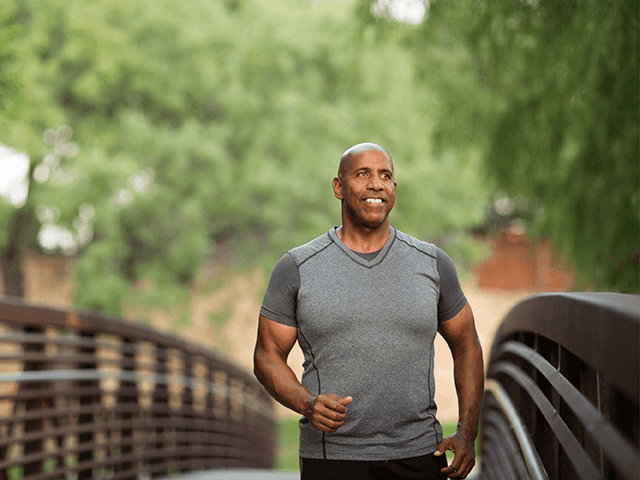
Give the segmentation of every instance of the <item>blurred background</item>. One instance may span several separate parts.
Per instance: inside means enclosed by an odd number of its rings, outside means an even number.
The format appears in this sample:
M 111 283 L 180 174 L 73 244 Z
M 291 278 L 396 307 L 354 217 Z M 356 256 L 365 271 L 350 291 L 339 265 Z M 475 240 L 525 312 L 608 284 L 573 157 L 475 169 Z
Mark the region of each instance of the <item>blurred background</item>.
M 223 350 L 249 369 L 259 306 L 272 266 L 284 252 L 340 224 L 340 207 L 330 188 L 342 152 L 355 143 L 370 141 L 383 145 L 394 157 L 398 187 L 391 225 L 442 247 L 454 260 L 474 308 L 486 351 L 495 325 L 509 306 L 531 292 L 557 290 L 639 292 L 639 133 L 638 2 L 633 1 L 456 0 L 191 0 L 6 0 L 0 6 L 0 279 L 3 294 L 124 316 Z M 436 373 L 451 382 L 450 369 Z

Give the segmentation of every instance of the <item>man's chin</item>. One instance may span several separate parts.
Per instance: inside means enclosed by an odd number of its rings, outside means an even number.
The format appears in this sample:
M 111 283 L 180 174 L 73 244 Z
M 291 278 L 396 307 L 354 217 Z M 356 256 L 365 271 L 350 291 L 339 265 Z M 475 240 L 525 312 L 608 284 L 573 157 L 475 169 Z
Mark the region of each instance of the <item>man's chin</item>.
M 387 217 L 382 218 L 384 219 L 368 220 L 362 220 L 360 223 L 361 226 L 367 229 L 372 230 L 376 230 L 387 227 L 385 226 L 388 226 Z
M 346 211 L 347 215 L 353 225 L 357 227 L 369 230 L 376 230 L 382 228 L 386 228 L 388 225 L 388 212 L 381 212 L 377 213 L 369 212 L 361 212 L 365 215 L 357 215 L 352 212 Z

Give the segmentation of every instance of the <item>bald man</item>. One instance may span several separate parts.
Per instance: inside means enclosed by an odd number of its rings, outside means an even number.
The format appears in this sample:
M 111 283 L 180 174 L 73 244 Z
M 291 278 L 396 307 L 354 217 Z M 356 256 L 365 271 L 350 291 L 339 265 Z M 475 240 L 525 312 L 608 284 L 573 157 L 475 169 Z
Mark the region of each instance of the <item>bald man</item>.
M 260 312 L 253 368 L 257 378 L 277 401 L 303 416 L 299 423 L 301 480 L 353 479 L 465 479 L 475 464 L 474 442 L 477 432 L 484 378 L 482 354 L 471 309 L 461 288 L 453 262 L 442 249 L 397 230 L 388 223 L 395 201 L 396 186 L 392 156 L 378 144 L 365 143 L 352 146 L 341 157 L 338 173 L 332 184 L 335 197 L 341 201 L 342 225 L 286 253 L 274 267 Z M 434 401 L 433 344 L 436 333 L 441 333 L 451 349 L 454 360 L 454 379 L 459 402 L 459 422 L 455 434 L 443 439 Z M 300 382 L 286 362 L 296 340 L 305 354 L 304 370 Z M 451 465 L 447 465 L 445 450 L 455 453 Z

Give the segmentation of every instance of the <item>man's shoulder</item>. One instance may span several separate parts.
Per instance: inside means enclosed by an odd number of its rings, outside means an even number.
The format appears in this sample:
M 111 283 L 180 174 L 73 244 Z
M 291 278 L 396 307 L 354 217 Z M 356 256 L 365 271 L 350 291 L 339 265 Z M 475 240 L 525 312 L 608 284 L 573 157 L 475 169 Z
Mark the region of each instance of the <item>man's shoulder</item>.
M 304 244 L 287 251 L 293 258 L 295 262 L 298 266 L 305 261 L 326 249 L 333 242 L 328 233 L 325 233 Z
M 416 238 L 399 230 L 396 229 L 396 239 L 402 244 L 414 250 L 422 253 L 436 259 L 438 247 L 433 244 Z

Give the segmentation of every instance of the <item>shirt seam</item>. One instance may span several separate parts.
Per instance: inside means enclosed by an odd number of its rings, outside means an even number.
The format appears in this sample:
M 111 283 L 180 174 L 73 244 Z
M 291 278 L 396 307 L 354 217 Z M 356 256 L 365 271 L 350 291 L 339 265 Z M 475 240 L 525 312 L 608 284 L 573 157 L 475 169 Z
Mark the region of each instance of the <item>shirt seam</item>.
M 404 239 L 398 237 L 400 236 L 396 235 L 396 238 L 400 241 L 404 243 L 409 247 L 414 249 L 421 253 L 434 259 L 434 260 L 438 260 L 437 259 L 436 255 L 433 255 L 428 252 L 425 251 L 410 243 Z
M 295 256 L 292 255 L 290 251 L 286 252 L 293 258 L 294 262 L 299 270 L 302 265 L 309 260 L 322 252 L 326 249 L 333 244 L 333 240 L 329 237 L 329 242 L 328 244 L 324 246 L 316 252 L 314 252 L 305 258 L 298 264 L 296 261 Z
M 307 346 L 309 350 L 309 354 L 311 357 L 311 364 L 316 373 L 316 375 L 318 386 L 318 395 L 322 394 L 321 381 L 319 371 L 316 364 L 315 357 L 311 344 L 306 337 L 302 331 L 302 330 L 298 325 L 298 333 L 303 339 Z M 322 431 L 322 449 L 323 457 L 326 461 L 327 458 L 326 445 L 326 433 Z

